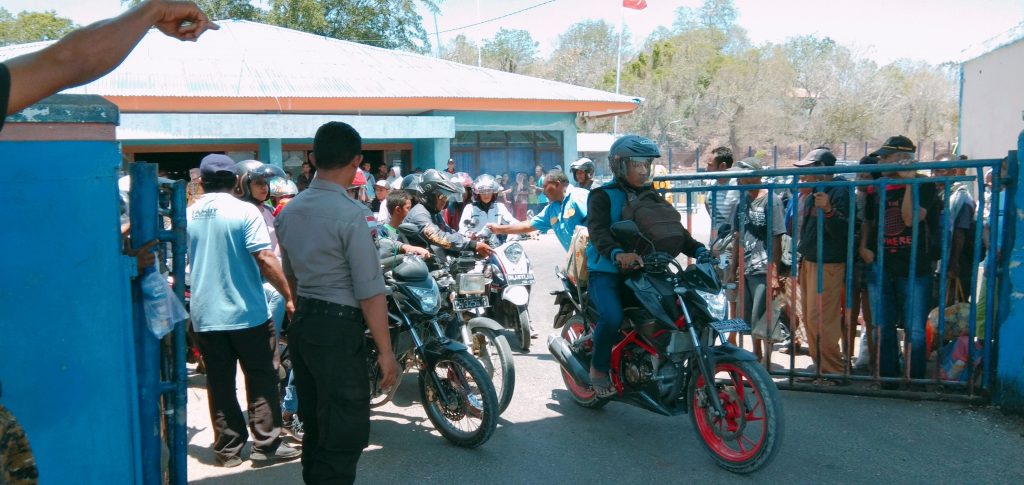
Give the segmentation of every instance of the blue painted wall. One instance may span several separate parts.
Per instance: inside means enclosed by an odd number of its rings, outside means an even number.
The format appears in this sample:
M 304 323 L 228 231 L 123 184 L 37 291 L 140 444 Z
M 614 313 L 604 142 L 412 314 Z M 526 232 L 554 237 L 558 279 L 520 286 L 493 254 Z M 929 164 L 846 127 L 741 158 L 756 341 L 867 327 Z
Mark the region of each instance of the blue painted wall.
M 455 118 L 455 131 L 559 131 L 563 132 L 563 152 L 564 170 L 568 170 L 568 165 L 576 159 L 576 137 L 577 129 L 575 123 L 576 115 L 572 113 L 538 113 L 516 112 L 458 112 L 438 111 L 430 114 L 437 116 L 451 116 Z M 444 169 L 447 159 L 447 155 L 437 168 Z
M 0 238 L 0 308 L 0 378 L 3 382 L 3 402 L 23 424 L 33 449 L 42 483 L 108 484 L 137 482 L 138 472 L 135 441 L 137 404 L 130 295 L 127 259 L 120 254 L 119 213 L 116 179 L 121 158 L 117 142 L 0 142 L 0 155 L 4 168 L 0 175 L 4 192 L 4 236 Z
M 1024 190 L 1021 190 L 1021 179 L 1024 172 L 1019 170 L 1015 203 L 1018 210 L 1013 214 L 1007 213 L 1007 231 L 1013 231 L 1009 270 L 1010 295 L 1008 317 L 1000 325 L 997 371 L 996 377 L 997 383 L 997 403 L 1005 410 L 1024 413 L 1024 238 L 1015 237 L 1024 231 L 1024 216 L 1020 209 L 1024 207 Z M 1024 152 L 1024 131 L 1018 137 L 1018 161 Z

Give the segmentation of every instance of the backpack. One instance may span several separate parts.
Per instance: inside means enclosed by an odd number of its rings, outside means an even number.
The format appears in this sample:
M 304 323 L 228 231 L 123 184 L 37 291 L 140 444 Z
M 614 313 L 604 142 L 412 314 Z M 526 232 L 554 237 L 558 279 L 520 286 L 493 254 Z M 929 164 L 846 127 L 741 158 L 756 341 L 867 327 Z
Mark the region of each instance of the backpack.
M 681 214 L 661 196 L 653 191 L 646 191 L 638 195 L 628 190 L 622 189 L 626 196 L 626 201 L 622 211 L 622 220 L 633 220 L 642 234 L 654 244 L 654 251 L 665 252 L 674 256 L 680 254 L 686 239 L 686 231 L 681 222 Z M 638 251 L 645 254 L 653 251 Z

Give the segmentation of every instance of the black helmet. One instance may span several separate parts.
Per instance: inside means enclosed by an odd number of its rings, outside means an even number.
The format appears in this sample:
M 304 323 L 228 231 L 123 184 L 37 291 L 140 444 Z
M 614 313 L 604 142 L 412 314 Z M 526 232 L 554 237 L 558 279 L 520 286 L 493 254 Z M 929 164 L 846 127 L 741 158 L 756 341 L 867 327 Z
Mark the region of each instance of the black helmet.
M 445 197 L 451 199 L 461 199 L 464 190 L 462 186 L 451 180 L 440 172 L 434 169 L 428 169 L 422 175 L 420 186 L 423 198 L 422 202 L 432 213 L 436 211 L 436 202 L 439 197 Z
M 577 160 L 570 165 L 571 173 L 580 170 L 584 171 L 590 174 L 593 174 L 595 170 L 595 163 L 590 159 L 585 157 Z
M 635 135 L 625 135 L 615 141 L 609 150 L 608 161 L 609 159 L 609 168 L 616 178 L 624 178 L 626 174 L 626 168 L 623 162 L 629 159 L 636 158 L 660 158 L 661 154 L 656 144 L 651 140 L 641 136 Z
M 411 195 L 416 203 L 422 202 L 423 194 L 421 184 L 422 174 L 411 174 L 405 176 L 402 180 L 400 187 Z

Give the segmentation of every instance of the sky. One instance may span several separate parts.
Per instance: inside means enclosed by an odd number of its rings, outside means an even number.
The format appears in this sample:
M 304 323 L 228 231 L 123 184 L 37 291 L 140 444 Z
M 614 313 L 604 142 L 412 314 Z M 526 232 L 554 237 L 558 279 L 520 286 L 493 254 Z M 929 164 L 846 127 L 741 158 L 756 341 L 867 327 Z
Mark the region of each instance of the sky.
M 981 43 L 1024 22 L 1024 0 L 734 0 L 739 14 L 738 21 L 755 44 L 767 42 L 781 43 L 788 38 L 804 35 L 828 36 L 859 54 L 883 64 L 902 58 L 926 61 L 933 64 L 959 59 L 963 50 Z M 671 27 L 675 9 L 681 6 L 698 7 L 702 0 L 647 0 L 648 7 L 640 11 L 622 9 L 620 0 L 526 0 L 442 0 L 437 21 L 438 31 L 444 32 L 540 4 L 523 12 L 477 26 L 440 34 L 443 44 L 460 32 L 477 41 L 491 37 L 500 28 L 528 30 L 539 43 L 540 54 L 547 55 L 552 50 L 558 36 L 574 23 L 586 19 L 603 19 L 616 26 L 622 20 L 633 35 L 632 44 L 639 47 L 650 33 L 660 25 Z M 0 6 L 10 11 L 51 9 L 81 25 L 116 15 L 124 9 L 120 0 L 0 0 Z M 424 26 L 434 43 L 434 16 L 424 14 Z

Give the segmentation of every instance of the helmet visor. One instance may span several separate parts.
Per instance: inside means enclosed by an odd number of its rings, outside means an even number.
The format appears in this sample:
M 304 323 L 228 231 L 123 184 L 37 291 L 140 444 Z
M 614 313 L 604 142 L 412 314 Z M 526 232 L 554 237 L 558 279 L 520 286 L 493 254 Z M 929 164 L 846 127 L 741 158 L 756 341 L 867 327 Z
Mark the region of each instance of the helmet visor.
M 653 159 L 646 157 L 629 157 L 622 160 L 624 170 L 627 181 L 632 185 L 637 187 L 649 184 L 653 181 Z

